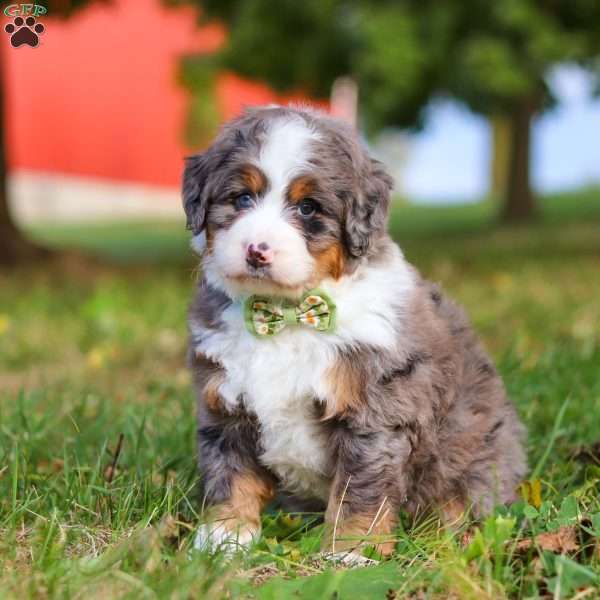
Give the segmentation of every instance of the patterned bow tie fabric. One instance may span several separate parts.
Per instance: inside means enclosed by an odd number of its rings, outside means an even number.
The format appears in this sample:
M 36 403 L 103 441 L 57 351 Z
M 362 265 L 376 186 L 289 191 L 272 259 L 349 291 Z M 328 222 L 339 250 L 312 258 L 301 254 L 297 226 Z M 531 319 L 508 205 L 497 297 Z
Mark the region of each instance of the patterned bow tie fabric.
M 246 326 L 251 333 L 258 337 L 269 337 L 281 332 L 286 326 L 295 325 L 307 326 L 321 332 L 331 332 L 335 325 L 335 305 L 325 293 L 319 290 L 314 290 L 307 293 L 298 304 L 290 300 L 257 295 L 252 296 L 245 301 L 244 310 L 244 319 Z

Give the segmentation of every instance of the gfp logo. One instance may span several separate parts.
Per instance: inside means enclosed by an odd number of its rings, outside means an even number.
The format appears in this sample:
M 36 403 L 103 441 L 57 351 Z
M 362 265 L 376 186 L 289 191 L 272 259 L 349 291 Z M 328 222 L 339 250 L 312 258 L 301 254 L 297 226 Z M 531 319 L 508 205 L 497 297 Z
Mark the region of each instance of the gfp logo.
M 40 5 L 32 4 L 14 4 L 7 6 L 4 10 L 4 14 L 9 17 L 18 17 L 16 16 L 26 17 L 30 15 L 37 17 L 43 15 L 47 13 L 46 7 Z
M 44 25 L 38 22 L 36 18 L 47 13 L 47 9 L 43 6 L 34 4 L 13 4 L 8 6 L 4 10 L 4 15 L 14 18 L 12 22 L 5 25 L 5 32 L 9 34 L 11 45 L 16 48 L 23 45 L 28 45 L 35 48 L 39 43 L 39 35 L 45 31 Z

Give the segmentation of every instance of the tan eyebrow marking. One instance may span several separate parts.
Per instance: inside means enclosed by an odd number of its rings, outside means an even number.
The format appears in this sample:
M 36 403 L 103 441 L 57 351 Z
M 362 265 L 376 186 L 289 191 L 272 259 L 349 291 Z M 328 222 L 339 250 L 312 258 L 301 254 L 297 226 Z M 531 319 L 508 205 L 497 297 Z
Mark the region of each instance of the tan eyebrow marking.
M 293 203 L 298 203 L 304 199 L 311 196 L 317 188 L 316 184 L 314 180 L 311 176 L 305 175 L 306 176 L 301 176 L 292 181 L 288 187 L 287 194 L 289 200 Z
M 245 165 L 240 171 L 241 179 L 248 191 L 257 196 L 265 192 L 267 185 L 267 179 L 260 169 L 253 165 Z

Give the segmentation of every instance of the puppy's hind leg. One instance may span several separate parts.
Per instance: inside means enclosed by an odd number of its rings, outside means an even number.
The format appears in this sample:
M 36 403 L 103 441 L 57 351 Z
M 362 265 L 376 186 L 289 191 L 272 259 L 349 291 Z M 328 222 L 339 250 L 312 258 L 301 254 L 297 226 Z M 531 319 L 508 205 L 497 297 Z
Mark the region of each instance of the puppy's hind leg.
M 402 474 L 404 461 L 409 451 L 409 444 L 405 435 L 384 431 L 359 434 L 342 426 L 337 432 L 339 444 L 337 455 L 338 461 L 325 517 L 326 533 L 324 540 L 324 550 L 335 554 L 344 553 L 349 555 L 345 562 L 360 557 L 361 550 L 366 546 L 375 546 L 376 551 L 385 556 L 390 555 L 395 547 L 394 529 L 397 523 L 400 504 L 405 495 L 405 485 Z

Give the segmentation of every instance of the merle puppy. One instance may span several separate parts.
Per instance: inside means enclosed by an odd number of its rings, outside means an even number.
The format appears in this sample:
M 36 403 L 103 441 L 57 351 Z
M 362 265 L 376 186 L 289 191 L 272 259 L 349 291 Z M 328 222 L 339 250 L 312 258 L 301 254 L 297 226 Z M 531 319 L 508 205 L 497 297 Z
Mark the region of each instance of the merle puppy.
M 381 164 L 369 156 L 351 127 L 321 114 L 290 108 L 270 107 L 250 110 L 224 127 L 209 150 L 187 159 L 183 184 L 184 206 L 195 249 L 202 255 L 202 278 L 189 314 L 190 355 L 198 397 L 198 448 L 204 495 L 204 522 L 197 534 L 196 547 L 212 549 L 223 544 L 247 545 L 260 534 L 260 512 L 279 490 L 322 501 L 327 508 L 325 545 L 329 550 L 351 552 L 368 536 L 373 536 L 381 553 L 393 551 L 392 534 L 400 508 L 412 514 L 433 508 L 450 520 L 470 508 L 477 517 L 497 503 L 509 503 L 524 472 L 523 429 L 493 365 L 479 343 L 462 310 L 418 274 L 386 232 L 392 182 Z

